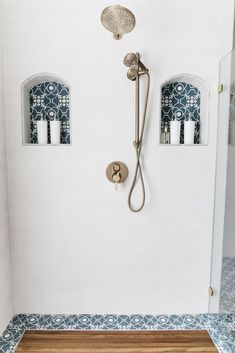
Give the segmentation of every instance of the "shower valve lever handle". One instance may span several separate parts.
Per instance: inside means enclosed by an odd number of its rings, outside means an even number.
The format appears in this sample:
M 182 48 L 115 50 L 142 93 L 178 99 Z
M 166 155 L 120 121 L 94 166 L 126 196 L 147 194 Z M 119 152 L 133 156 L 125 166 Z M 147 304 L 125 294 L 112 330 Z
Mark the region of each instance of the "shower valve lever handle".
M 117 164 L 117 163 L 113 165 L 113 170 L 115 173 L 120 171 L 120 167 L 121 168 L 119 164 Z
M 119 164 L 117 163 L 113 165 L 113 169 L 114 173 L 112 174 L 112 178 L 115 183 L 115 189 L 116 191 L 118 187 L 118 183 L 121 181 L 121 177 L 120 170 L 121 168 Z
M 120 182 L 121 178 L 121 176 L 120 172 L 115 172 L 117 173 L 114 173 L 112 177 L 115 183 L 116 183 Z

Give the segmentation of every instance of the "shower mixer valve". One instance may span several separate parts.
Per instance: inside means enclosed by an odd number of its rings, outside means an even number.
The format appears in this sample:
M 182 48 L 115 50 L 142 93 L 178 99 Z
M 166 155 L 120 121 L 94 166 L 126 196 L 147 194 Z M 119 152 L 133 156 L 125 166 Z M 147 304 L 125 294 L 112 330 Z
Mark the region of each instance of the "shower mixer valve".
M 119 161 L 115 161 L 111 163 L 110 163 L 106 169 L 106 175 L 109 181 L 115 184 L 115 188 L 117 191 L 117 188 L 118 184 L 123 183 L 126 179 L 128 175 L 128 170 L 127 166 L 123 163 Z

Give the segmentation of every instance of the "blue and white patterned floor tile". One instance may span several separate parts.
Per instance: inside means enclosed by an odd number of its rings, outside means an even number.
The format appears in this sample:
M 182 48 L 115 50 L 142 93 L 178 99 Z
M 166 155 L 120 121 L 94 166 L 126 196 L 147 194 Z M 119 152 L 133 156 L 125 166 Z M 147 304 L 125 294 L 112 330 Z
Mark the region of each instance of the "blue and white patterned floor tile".
M 235 258 L 231 257 L 224 257 L 223 260 L 222 272 L 221 283 L 221 289 L 220 308 L 220 312 L 235 312 Z
M 197 330 L 204 329 L 208 331 L 217 348 L 220 353 L 235 353 L 235 314 L 210 314 L 188 315 L 98 315 L 91 315 L 87 314 L 79 315 L 60 315 L 21 314 L 15 315 L 0 338 L 0 353 L 13 353 L 15 350 L 25 330 L 41 329 L 56 330 L 58 329 L 63 330 Z

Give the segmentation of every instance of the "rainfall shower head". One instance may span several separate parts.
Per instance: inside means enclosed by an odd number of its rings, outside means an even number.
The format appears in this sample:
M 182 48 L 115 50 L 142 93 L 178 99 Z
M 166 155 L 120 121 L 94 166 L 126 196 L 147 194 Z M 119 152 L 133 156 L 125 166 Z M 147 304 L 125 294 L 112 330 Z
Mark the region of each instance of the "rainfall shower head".
M 134 29 L 135 25 L 135 17 L 133 13 L 128 9 L 122 6 L 118 5 L 113 5 L 115 6 L 109 6 L 104 9 L 101 15 L 101 21 L 104 27 L 111 32 L 112 32 L 115 39 L 121 39 L 123 35 L 130 32 Z

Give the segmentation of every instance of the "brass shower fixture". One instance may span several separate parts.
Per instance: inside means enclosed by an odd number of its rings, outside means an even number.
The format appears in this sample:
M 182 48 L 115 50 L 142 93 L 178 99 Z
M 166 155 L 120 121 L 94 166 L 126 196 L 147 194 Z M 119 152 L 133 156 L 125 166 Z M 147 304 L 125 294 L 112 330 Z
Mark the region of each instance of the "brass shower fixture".
M 122 38 L 123 34 L 129 33 L 130 32 L 134 29 L 136 21 L 135 18 L 134 14 L 128 9 L 122 6 L 118 5 L 113 5 L 115 6 L 109 6 L 104 9 L 101 15 L 101 21 L 104 27 L 109 31 L 113 33 L 114 38 L 118 40 Z
M 123 162 L 119 161 L 114 161 L 107 166 L 106 171 L 106 176 L 110 182 L 111 182 L 115 184 L 115 188 L 117 189 L 117 185 L 124 182 L 128 176 L 128 169 L 126 165 Z
M 123 61 L 124 65 L 128 67 L 127 77 L 132 81 L 135 81 L 135 136 L 134 145 L 136 152 L 136 165 L 134 175 L 129 194 L 128 199 L 128 203 L 130 210 L 134 212 L 138 212 L 142 210 L 144 206 L 145 202 L 145 186 L 141 162 L 141 155 L 144 136 L 144 132 L 146 120 L 147 111 L 149 94 L 150 86 L 150 79 L 149 70 L 145 66 L 140 59 L 139 52 L 135 53 L 130 53 L 126 54 Z M 144 74 L 147 78 L 147 86 L 145 96 L 144 111 L 143 109 L 142 124 L 140 117 L 140 76 Z M 132 203 L 132 198 L 133 192 L 137 184 L 139 178 L 142 190 L 142 200 L 139 206 L 135 207 Z
M 129 67 L 127 74 L 128 79 L 134 81 L 138 78 L 137 77 L 147 73 L 148 71 L 148 70 L 142 62 L 141 62 L 139 53 L 138 52 L 136 53 L 129 53 L 125 55 L 123 62 L 125 66 Z

